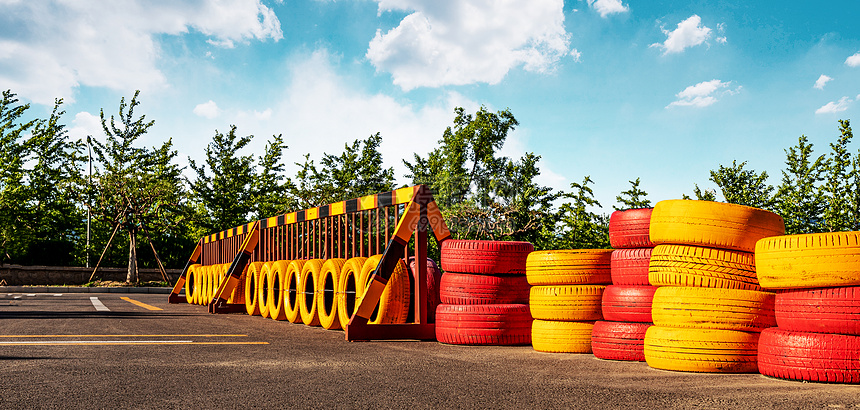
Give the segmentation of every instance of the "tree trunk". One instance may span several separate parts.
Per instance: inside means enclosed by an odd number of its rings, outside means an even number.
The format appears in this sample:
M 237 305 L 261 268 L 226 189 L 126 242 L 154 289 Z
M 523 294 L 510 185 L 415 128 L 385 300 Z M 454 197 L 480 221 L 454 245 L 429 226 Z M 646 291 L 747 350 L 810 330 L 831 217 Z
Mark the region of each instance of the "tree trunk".
M 126 283 L 138 283 L 139 279 L 138 273 L 136 253 L 136 246 L 135 233 L 133 229 L 129 231 L 129 260 L 127 276 Z

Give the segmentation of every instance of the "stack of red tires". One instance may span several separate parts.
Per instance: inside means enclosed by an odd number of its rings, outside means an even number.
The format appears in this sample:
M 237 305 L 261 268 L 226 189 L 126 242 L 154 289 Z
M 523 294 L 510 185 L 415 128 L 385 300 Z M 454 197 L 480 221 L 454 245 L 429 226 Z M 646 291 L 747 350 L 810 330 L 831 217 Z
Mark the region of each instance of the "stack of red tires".
M 760 331 L 774 325 L 774 293 L 761 291 L 756 276 L 753 253 L 756 241 L 762 238 L 784 234 L 783 218 L 772 212 L 746 206 L 707 201 L 683 200 L 658 201 L 651 215 L 650 238 L 657 246 L 653 250 L 649 267 L 649 282 L 658 287 L 652 301 L 652 318 L 654 325 L 648 328 L 644 342 L 645 359 L 649 366 L 666 370 L 702 372 L 722 372 L 741 373 L 757 371 L 757 350 Z
M 436 337 L 439 342 L 460 345 L 527 345 L 531 343 L 531 317 L 528 304 L 529 286 L 525 276 L 527 257 L 534 249 L 532 244 L 527 242 L 463 240 L 445 240 L 441 248 L 441 267 L 444 272 L 440 282 L 439 291 L 441 303 L 436 309 Z
M 776 327 L 762 331 L 758 349 L 759 371 L 765 375 L 785 379 L 824 382 L 860 383 L 860 232 L 837 232 L 831 233 L 792 235 L 762 239 L 756 243 L 756 263 L 762 287 L 777 291 L 775 305 Z
M 610 283 L 610 269 L 611 249 L 581 249 L 577 250 L 553 250 L 532 252 L 527 261 L 527 278 L 532 287 L 530 292 L 529 305 L 534 322 L 532 328 L 532 346 L 537 351 L 559 353 L 592 353 L 591 336 L 595 321 L 602 318 L 601 299 L 607 284 Z
M 608 286 L 603 294 L 602 305 L 603 321 L 596 322 L 591 337 L 593 354 L 599 359 L 634 361 L 645 361 L 643 344 L 646 332 L 652 323 L 651 312 L 652 299 L 657 288 L 650 285 L 648 278 L 649 263 L 654 245 L 649 239 L 649 230 L 652 208 L 645 208 L 622 211 L 616 211 L 610 216 L 609 229 L 610 244 L 615 249 L 611 255 L 611 275 L 612 285 Z

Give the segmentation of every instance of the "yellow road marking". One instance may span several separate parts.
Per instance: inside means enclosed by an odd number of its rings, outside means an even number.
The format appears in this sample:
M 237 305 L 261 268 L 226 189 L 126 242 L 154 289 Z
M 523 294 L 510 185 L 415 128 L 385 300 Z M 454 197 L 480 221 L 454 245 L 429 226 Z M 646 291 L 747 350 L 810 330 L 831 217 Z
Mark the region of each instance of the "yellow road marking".
M 0 335 L 0 338 L 49 338 L 72 337 L 248 337 L 248 335 L 234 334 L 159 334 L 153 335 L 151 334 L 137 335 L 101 334 L 103 335 Z
M 163 310 L 163 309 L 146 304 L 142 302 L 137 301 L 127 297 L 121 297 L 121 299 L 127 301 L 131 303 L 149 310 L 154 310 L 152 311 L 159 310 L 157 311 Z

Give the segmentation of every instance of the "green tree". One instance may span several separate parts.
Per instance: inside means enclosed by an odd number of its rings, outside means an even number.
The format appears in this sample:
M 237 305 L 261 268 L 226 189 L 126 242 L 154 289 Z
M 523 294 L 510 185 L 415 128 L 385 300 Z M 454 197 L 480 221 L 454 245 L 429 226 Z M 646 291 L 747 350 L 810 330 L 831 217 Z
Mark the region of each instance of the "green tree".
M 127 282 L 138 282 L 137 236 L 142 234 L 148 237 L 155 233 L 162 235 L 172 227 L 184 221 L 186 216 L 183 201 L 186 194 L 181 177 L 181 168 L 172 163 L 177 153 L 172 148 L 172 139 L 153 149 L 136 147 L 135 143 L 154 125 L 154 121 L 146 121 L 145 116 L 135 118 L 133 109 L 140 104 L 138 98 L 140 91 L 136 91 L 129 104 L 122 97 L 119 108 L 119 125 L 113 115 L 108 122 L 102 109 L 100 114 L 102 127 L 107 139 L 103 143 L 92 138 L 93 150 L 99 164 L 94 176 L 93 214 L 107 224 L 122 230 L 127 234 L 129 248 Z
M 449 208 L 469 201 L 480 207 L 489 206 L 492 201 L 494 176 L 506 166 L 508 159 L 496 157 L 496 153 L 503 146 L 509 132 L 513 131 L 519 124 L 509 109 L 493 113 L 482 106 L 474 115 L 466 114 L 462 107 L 455 108 L 454 126 L 446 128 L 437 148 L 432 151 L 426 159 L 415 154 L 413 163 L 404 160 L 404 164 L 409 171 L 407 178 L 411 178 L 414 184 L 426 184 L 434 193 L 437 203 L 444 208 Z
M 20 104 L 15 94 L 8 90 L 3 92 L 0 101 L 0 249 L 2 253 L 0 257 L 0 263 L 16 258 L 25 252 L 26 242 L 19 234 L 18 226 L 23 220 L 25 211 L 26 195 L 24 176 L 24 165 L 26 153 L 26 148 L 22 140 L 26 132 L 36 125 L 37 120 L 22 121 L 26 111 L 30 108 L 29 104 Z
M 853 134 L 848 120 L 839 120 L 840 136 L 836 142 L 830 144 L 831 151 L 826 161 L 826 176 L 821 187 L 821 194 L 825 203 L 823 215 L 824 230 L 834 232 L 850 230 L 853 226 L 852 221 L 852 211 L 850 207 L 852 200 L 851 180 L 855 178 L 851 155 L 848 151 L 848 146 L 853 138 Z
M 351 144 L 344 144 L 344 151 L 338 155 L 324 153 L 319 166 L 306 154 L 304 163 L 297 163 L 300 168 L 296 175 L 296 182 L 293 186 L 293 195 L 301 208 L 314 207 L 394 189 L 393 168 L 383 168 L 382 163 L 383 158 L 379 149 L 382 139 L 381 135 L 377 133 L 364 140 L 356 140 Z
M 824 173 L 826 166 L 825 156 L 821 155 L 816 158 L 813 157 L 813 144 L 809 143 L 806 135 L 801 135 L 796 146 L 786 149 L 786 169 L 782 170 L 782 180 L 775 195 L 776 211 L 784 218 L 787 234 L 795 234 L 820 232 L 821 226 L 821 217 L 825 204 L 823 193 L 819 188 L 820 183 L 824 180 Z
M 253 206 L 254 158 L 250 155 L 237 155 L 239 151 L 247 146 L 254 137 L 251 135 L 240 137 L 236 135 L 237 127 L 232 124 L 226 134 L 216 131 L 212 141 L 205 148 L 205 164 L 199 165 L 189 157 L 189 165 L 198 177 L 193 181 L 189 182 L 193 201 L 199 205 L 197 221 L 200 225 L 199 236 L 232 228 L 245 223 L 250 219 Z
M 753 170 L 743 169 L 747 162 L 738 163 L 734 160 L 729 168 L 722 165 L 718 169 L 710 171 L 710 180 L 717 185 L 726 201 L 730 203 L 744 205 L 768 210 L 773 209 L 774 201 L 772 195 L 774 187 L 766 183 L 768 176 L 766 172 L 757 173 Z
M 552 188 L 539 185 L 534 178 L 541 174 L 538 165 L 540 157 L 532 153 L 526 153 L 518 162 L 508 160 L 503 169 L 490 184 L 494 188 L 493 207 L 497 212 L 496 219 L 506 228 L 499 232 L 499 237 L 519 241 L 527 241 L 532 243 L 539 249 L 550 249 L 556 246 L 557 240 L 555 233 L 556 224 L 561 221 L 561 215 L 554 211 L 554 201 L 561 197 L 562 192 L 553 192 Z
M 85 159 L 82 154 L 83 146 L 82 141 L 70 141 L 64 126 L 60 121 L 65 112 L 61 110 L 62 99 L 57 99 L 50 117 L 46 120 L 38 120 L 31 135 L 25 143 L 28 162 L 32 163 L 32 168 L 25 170 L 27 182 L 26 191 L 26 218 L 19 228 L 22 233 L 28 236 L 27 255 L 18 261 L 24 264 L 38 264 L 62 266 L 72 265 L 76 261 L 83 262 L 83 248 L 80 240 L 82 236 L 84 216 L 83 210 L 79 205 L 82 199 L 79 194 L 84 186 L 81 165 Z
M 571 183 L 572 193 L 563 194 L 565 198 L 569 198 L 573 202 L 565 203 L 561 206 L 562 220 L 562 239 L 572 249 L 597 249 L 609 247 L 608 228 L 608 216 L 597 214 L 589 210 L 589 208 L 602 208 L 601 204 L 595 199 L 593 191 L 589 184 L 593 183 L 591 176 L 586 176 L 581 183 Z
M 532 153 L 527 153 L 517 161 L 498 155 L 508 135 L 519 124 L 509 109 L 493 113 L 482 107 L 473 115 L 458 107 L 455 111 L 454 125 L 444 131 L 438 146 L 426 158 L 415 154 L 412 162 L 403 160 L 409 172 L 406 176 L 414 185 L 425 184 L 431 189 L 454 236 L 461 239 L 524 240 L 532 242 L 539 248 L 550 247 L 557 243 L 556 226 L 562 217 L 553 208 L 553 203 L 562 194 L 535 183 L 534 178 L 540 174 L 538 164 L 540 157 Z
M 648 208 L 652 206 L 650 200 L 647 199 L 647 192 L 639 188 L 640 182 L 640 178 L 638 178 L 634 181 L 628 181 L 631 185 L 631 189 L 621 192 L 620 196 L 616 196 L 616 201 L 624 206 L 620 208 L 613 205 L 614 210 L 623 210 L 644 208 Z
M 254 217 L 260 219 L 282 214 L 297 208 L 297 201 L 288 193 L 294 190 L 291 179 L 284 175 L 284 166 L 282 162 L 283 150 L 287 148 L 283 141 L 283 136 L 279 134 L 274 136 L 265 146 L 264 155 L 258 157 L 259 171 L 254 177 L 251 190 L 252 194 L 251 200 Z

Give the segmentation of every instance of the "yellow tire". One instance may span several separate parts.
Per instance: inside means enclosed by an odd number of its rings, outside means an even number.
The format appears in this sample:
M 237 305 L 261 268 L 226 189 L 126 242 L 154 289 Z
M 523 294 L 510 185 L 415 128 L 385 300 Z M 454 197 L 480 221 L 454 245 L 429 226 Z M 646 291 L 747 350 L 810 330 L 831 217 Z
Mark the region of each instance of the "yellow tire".
M 582 249 L 578 250 L 560 250 L 538 251 L 532 252 L 528 255 L 526 263 L 526 273 L 529 284 L 534 285 L 568 285 L 591 284 L 611 284 L 610 268 L 612 249 Z
M 286 281 L 288 261 L 280 260 L 272 263 L 270 270 L 271 273 L 268 278 L 268 289 L 267 300 L 269 313 L 269 317 L 274 320 L 279 321 L 286 320 L 286 316 L 284 292 Z
M 762 287 L 778 289 L 826 287 L 860 286 L 860 232 L 834 232 L 783 236 L 763 239 L 758 242 L 756 248 L 756 264 L 759 280 Z
M 264 264 L 263 262 L 253 262 L 249 264 L 246 275 L 244 289 L 246 312 L 250 315 L 261 315 L 258 299 L 258 288 L 260 273 Z
M 754 252 L 755 244 L 759 239 L 785 234 L 783 218 L 772 212 L 752 207 L 718 202 L 689 200 L 665 200 L 657 203 L 651 215 L 650 230 L 650 240 L 656 244 L 680 244 L 738 250 L 746 252 Z
M 210 265 L 203 272 L 202 279 L 200 282 L 201 287 L 198 300 L 198 305 L 207 305 L 211 300 L 210 292 L 211 287 L 212 275 L 212 271 L 215 267 Z
M 299 306 L 299 295 L 302 290 L 301 281 L 301 273 L 305 260 L 294 260 L 289 262 L 284 288 L 285 312 L 286 320 L 292 323 L 297 323 L 301 322 L 301 316 Z
M 654 286 L 687 286 L 755 290 L 760 290 L 756 273 L 755 258 L 753 253 L 712 248 L 681 245 L 659 245 L 652 250 L 649 266 L 649 282 Z
M 405 263 L 401 258 L 397 264 L 380 298 L 379 303 L 367 323 L 374 324 L 405 324 L 408 317 L 411 298 L 411 277 Z M 372 274 L 380 263 L 382 255 L 374 255 L 367 259 L 362 268 L 359 280 L 363 298 Z M 360 298 L 357 304 L 362 303 Z
M 259 273 L 257 284 L 257 302 L 260 312 L 261 317 L 268 318 L 270 313 L 269 306 L 269 301 L 268 297 L 269 293 L 269 277 L 271 276 L 272 262 L 268 261 L 263 263 Z
M 189 268 L 186 274 L 185 291 L 185 299 L 188 304 L 195 304 L 194 293 L 196 286 L 196 279 L 197 271 L 202 269 L 202 265 L 198 264 L 192 264 Z
M 320 259 L 312 259 L 305 262 L 302 268 L 300 278 L 300 291 L 298 295 L 298 303 L 300 311 L 300 315 L 303 323 L 309 326 L 320 326 L 317 303 L 317 285 L 321 270 L 324 261 Z
M 218 266 L 217 274 L 217 278 L 213 285 L 213 299 L 219 296 L 218 291 L 226 279 L 226 275 L 229 269 L 230 264 L 222 264 Z M 229 303 L 230 295 L 226 295 Z
M 529 305 L 531 314 L 534 319 L 556 321 L 589 321 L 602 320 L 602 313 L 601 306 L 602 296 L 606 286 L 594 285 L 558 285 L 554 286 L 533 286 L 530 291 Z
M 777 326 L 774 313 L 775 293 L 747 290 L 688 287 L 661 287 L 656 290 L 652 304 L 652 320 L 655 325 L 666 327 L 735 330 L 750 332 L 759 332 L 766 328 Z
M 594 326 L 594 322 L 578 322 L 535 320 L 532 322 L 531 337 L 532 345 L 534 350 L 542 352 L 559 353 L 591 353 L 591 334 Z
M 341 329 L 340 323 L 337 312 L 338 305 L 337 300 L 338 285 L 340 281 L 340 275 L 346 260 L 341 258 L 333 258 L 326 261 L 322 266 L 316 289 L 317 306 L 317 310 L 321 326 L 326 329 L 331 330 Z
M 363 294 L 364 290 L 363 283 L 359 284 L 359 278 L 361 274 L 362 267 L 368 258 L 362 257 L 355 257 L 347 260 L 344 265 L 339 277 L 337 299 L 338 309 L 338 318 L 342 329 L 346 329 L 350 319 L 357 309 L 360 298 Z
M 647 364 L 651 367 L 659 369 L 677 371 L 721 373 L 757 373 L 757 352 L 759 333 L 745 332 L 729 330 L 674 328 L 652 326 L 647 329 L 644 341 L 644 353 Z

